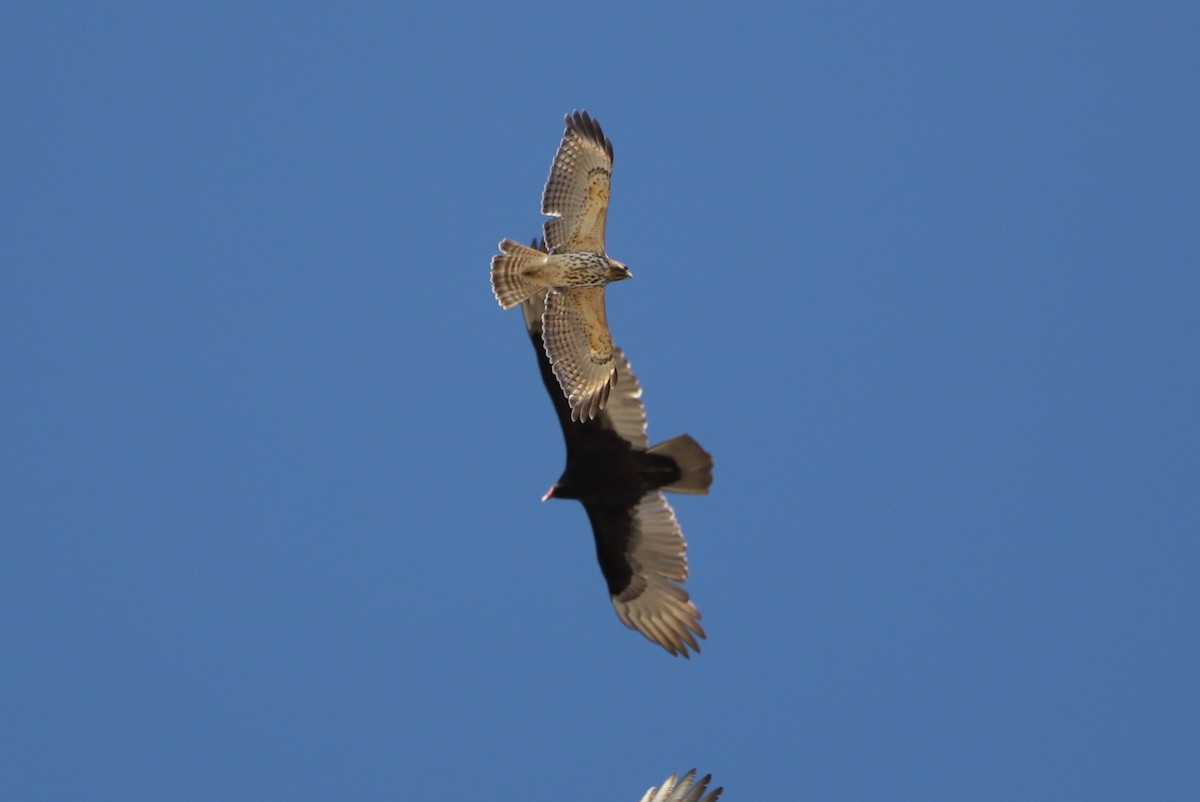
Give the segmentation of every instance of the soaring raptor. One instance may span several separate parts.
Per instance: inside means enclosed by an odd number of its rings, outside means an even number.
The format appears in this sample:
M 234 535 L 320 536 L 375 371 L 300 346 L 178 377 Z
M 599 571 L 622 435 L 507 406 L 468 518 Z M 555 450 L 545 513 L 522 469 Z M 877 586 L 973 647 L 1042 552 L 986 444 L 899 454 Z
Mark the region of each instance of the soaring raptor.
M 506 238 L 499 244 L 500 254 L 492 258 L 491 277 L 493 291 L 502 308 L 509 309 L 543 290 L 549 290 L 541 327 L 544 347 L 561 391 L 569 402 L 571 420 L 591 420 L 604 406 L 618 375 L 606 316 L 604 284 L 632 277 L 627 265 L 606 256 L 605 231 L 613 156 L 612 146 L 598 123 L 583 111 L 565 117 L 566 128 L 543 192 L 542 213 L 551 217 L 543 225 L 548 254 Z
M 568 405 L 556 386 L 549 363 L 539 345 L 544 290 L 522 304 L 527 331 L 538 354 L 540 374 L 552 400 L 566 443 L 566 467 L 561 477 L 545 496 L 580 500 L 592 525 L 597 557 L 616 612 L 621 621 L 671 653 L 688 657 L 688 647 L 699 652 L 697 639 L 706 637 L 699 621 L 701 615 L 681 585 L 688 577 L 685 541 L 673 510 L 661 491 L 706 494 L 712 481 L 712 458 L 689 435 L 681 435 L 651 447 L 646 434 L 646 416 L 638 381 L 620 350 L 614 349 L 614 366 L 620 378 L 606 408 L 591 421 L 573 420 Z

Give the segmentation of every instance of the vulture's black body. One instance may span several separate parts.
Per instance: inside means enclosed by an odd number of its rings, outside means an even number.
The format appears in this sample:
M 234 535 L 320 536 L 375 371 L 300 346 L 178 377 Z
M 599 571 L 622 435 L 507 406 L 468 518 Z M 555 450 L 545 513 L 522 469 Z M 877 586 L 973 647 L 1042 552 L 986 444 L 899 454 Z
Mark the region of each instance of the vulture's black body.
M 707 493 L 711 480 L 712 458 L 689 436 L 683 435 L 649 448 L 645 438 L 645 415 L 638 383 L 622 353 L 616 348 L 617 379 L 607 406 L 591 421 L 572 420 L 570 407 L 561 390 L 543 346 L 540 319 L 544 295 L 526 302 L 524 310 L 528 333 L 537 356 L 541 378 L 554 407 L 566 444 L 566 468 L 547 496 L 581 501 L 593 528 L 597 557 L 615 608 L 622 621 L 673 653 L 688 657 L 688 647 L 699 650 L 694 636 L 705 637 L 698 621 L 700 615 L 679 583 L 687 578 L 686 546 L 671 508 L 660 491 Z

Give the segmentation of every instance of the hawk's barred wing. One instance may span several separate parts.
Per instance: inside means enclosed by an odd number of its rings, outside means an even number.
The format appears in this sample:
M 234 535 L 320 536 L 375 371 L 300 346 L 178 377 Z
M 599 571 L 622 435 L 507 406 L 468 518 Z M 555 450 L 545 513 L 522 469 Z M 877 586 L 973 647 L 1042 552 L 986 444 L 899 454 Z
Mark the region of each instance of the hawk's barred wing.
M 646 412 L 642 398 L 642 389 L 628 361 L 621 350 L 614 345 L 612 350 L 616 373 L 610 397 L 598 419 L 600 424 L 613 430 L 636 449 L 648 449 Z M 545 312 L 547 292 L 543 290 L 526 299 L 522 306 L 526 327 L 531 332 L 540 335 L 543 330 L 542 318 Z M 546 251 L 544 243 L 535 239 L 531 247 L 542 252 Z
M 589 420 L 594 418 L 607 401 L 616 372 L 611 337 L 606 320 L 603 286 L 559 290 L 548 293 L 543 320 L 543 340 L 547 356 L 562 389 L 571 407 L 573 420 Z
M 566 117 L 566 131 L 553 161 L 543 195 L 542 213 L 552 217 L 544 224 L 545 242 L 553 252 L 587 251 L 605 254 L 605 229 L 613 158 L 612 144 L 604 135 L 599 124 L 585 112 L 577 112 Z

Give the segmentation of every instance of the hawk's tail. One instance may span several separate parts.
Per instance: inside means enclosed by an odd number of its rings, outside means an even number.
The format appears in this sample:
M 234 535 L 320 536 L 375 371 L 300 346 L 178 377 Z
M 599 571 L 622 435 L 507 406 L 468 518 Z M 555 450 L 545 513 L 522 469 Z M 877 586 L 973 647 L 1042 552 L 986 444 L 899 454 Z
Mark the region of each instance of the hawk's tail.
M 672 458 L 678 465 L 681 475 L 680 479 L 675 484 L 661 488 L 665 491 L 694 494 L 706 494 L 713 480 L 712 473 L 713 459 L 691 436 L 685 434 L 651 447 L 648 453 Z
M 491 281 L 494 294 L 502 307 L 509 309 L 530 297 L 544 287 L 528 279 L 530 274 L 536 269 L 538 262 L 545 258 L 545 253 L 521 244 L 510 239 L 505 239 L 498 244 L 502 253 L 493 257 L 491 265 Z

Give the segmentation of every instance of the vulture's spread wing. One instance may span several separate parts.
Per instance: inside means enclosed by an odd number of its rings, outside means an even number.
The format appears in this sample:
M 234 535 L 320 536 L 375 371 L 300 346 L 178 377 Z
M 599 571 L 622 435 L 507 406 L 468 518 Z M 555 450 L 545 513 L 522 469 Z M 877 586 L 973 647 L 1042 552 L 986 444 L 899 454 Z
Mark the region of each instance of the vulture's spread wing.
M 627 509 L 611 504 L 584 501 L 596 541 L 597 556 L 617 614 L 622 622 L 672 653 L 688 657 L 688 647 L 699 652 L 696 637 L 705 638 L 700 622 L 701 615 L 680 583 L 687 579 L 686 545 L 673 511 L 662 493 L 653 490 Z

